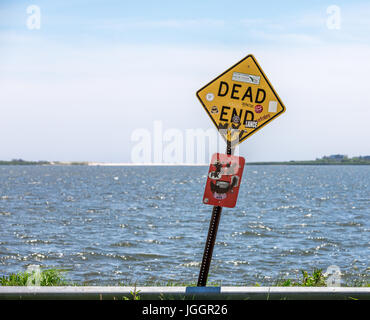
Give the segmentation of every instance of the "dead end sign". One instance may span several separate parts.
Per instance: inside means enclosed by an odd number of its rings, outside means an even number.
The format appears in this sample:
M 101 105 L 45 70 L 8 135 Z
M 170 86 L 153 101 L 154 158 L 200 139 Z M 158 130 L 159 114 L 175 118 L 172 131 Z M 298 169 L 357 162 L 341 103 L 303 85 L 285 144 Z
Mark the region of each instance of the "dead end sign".
M 215 125 L 225 140 L 235 145 L 242 142 L 254 133 L 279 116 L 286 110 L 284 105 L 259 65 L 253 55 L 249 55 L 240 61 L 203 87 L 196 94 L 201 103 Z

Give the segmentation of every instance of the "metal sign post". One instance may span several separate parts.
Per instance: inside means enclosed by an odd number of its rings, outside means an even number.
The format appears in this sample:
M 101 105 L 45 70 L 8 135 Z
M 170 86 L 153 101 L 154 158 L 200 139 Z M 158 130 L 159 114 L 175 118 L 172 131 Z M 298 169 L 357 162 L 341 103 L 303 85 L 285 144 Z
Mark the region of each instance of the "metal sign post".
M 217 235 L 218 228 L 221 216 L 222 211 L 222 207 L 218 206 L 214 206 L 212 212 L 207 238 L 204 250 L 202 262 L 199 274 L 197 286 L 206 286 L 208 275 L 213 253 L 213 251 Z M 234 149 L 228 140 L 227 145 L 226 154 L 231 155 L 234 153 Z
M 210 222 L 209 229 L 208 233 L 205 247 L 201 266 L 199 274 L 197 286 L 206 286 L 210 265 L 217 234 L 219 223 L 221 217 L 222 207 L 218 206 L 213 206 L 212 216 Z

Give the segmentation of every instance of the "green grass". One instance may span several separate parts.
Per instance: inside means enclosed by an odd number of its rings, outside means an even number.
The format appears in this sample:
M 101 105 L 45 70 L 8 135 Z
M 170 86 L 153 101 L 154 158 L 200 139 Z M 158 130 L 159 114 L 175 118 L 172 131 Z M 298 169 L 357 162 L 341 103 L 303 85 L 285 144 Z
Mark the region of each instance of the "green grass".
M 311 275 L 307 271 L 301 270 L 302 278 L 297 281 L 294 281 L 290 279 L 286 279 L 278 280 L 276 284 L 276 286 L 294 286 L 315 287 L 325 287 L 326 285 L 325 281 L 326 279 L 322 272 L 322 269 L 314 269 Z
M 25 286 L 29 285 L 52 286 L 81 286 L 81 284 L 74 283 L 66 281 L 63 275 L 63 270 L 51 269 L 47 269 L 40 272 L 39 283 L 36 283 L 34 275 L 26 272 L 13 273 L 7 276 L 0 277 L 0 286 Z M 325 281 L 326 279 L 321 269 L 315 269 L 310 273 L 304 270 L 301 271 L 301 277 L 295 280 L 289 279 L 280 279 L 275 282 L 274 286 L 292 286 L 315 287 L 325 287 L 326 285 Z M 143 286 L 196 286 L 196 282 L 183 282 L 170 280 L 166 282 L 152 282 L 143 284 L 119 283 L 120 286 L 126 286 L 135 287 L 135 289 L 132 295 L 135 300 L 137 295 L 136 287 Z M 357 281 L 352 283 L 350 286 L 359 287 L 370 287 L 370 282 Z M 220 282 L 208 282 L 206 286 L 222 286 L 221 280 Z M 236 284 L 236 286 L 250 286 L 246 284 Z M 259 283 L 255 283 L 251 286 L 261 286 Z M 347 286 L 346 284 L 342 283 L 342 286 Z
M 63 276 L 62 275 L 62 270 L 50 269 L 40 271 L 40 275 L 38 281 L 35 277 L 35 272 L 32 273 L 24 272 L 10 274 L 9 276 L 2 276 L 0 279 L 0 286 L 25 286 L 29 285 L 52 286 L 64 286 L 68 285 Z M 39 284 L 38 283 L 39 279 Z

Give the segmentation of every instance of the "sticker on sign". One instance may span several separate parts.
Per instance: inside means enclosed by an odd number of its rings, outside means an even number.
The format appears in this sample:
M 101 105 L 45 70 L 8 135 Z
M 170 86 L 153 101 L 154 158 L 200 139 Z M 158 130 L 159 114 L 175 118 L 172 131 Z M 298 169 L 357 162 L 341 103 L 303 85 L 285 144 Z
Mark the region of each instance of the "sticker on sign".
M 260 82 L 260 76 L 253 75 L 241 73 L 239 72 L 233 72 L 232 80 L 234 81 L 238 81 L 242 82 L 256 84 L 257 86 Z
M 277 112 L 277 110 L 278 102 L 276 101 L 270 101 L 269 103 L 268 112 L 272 112 L 273 113 Z

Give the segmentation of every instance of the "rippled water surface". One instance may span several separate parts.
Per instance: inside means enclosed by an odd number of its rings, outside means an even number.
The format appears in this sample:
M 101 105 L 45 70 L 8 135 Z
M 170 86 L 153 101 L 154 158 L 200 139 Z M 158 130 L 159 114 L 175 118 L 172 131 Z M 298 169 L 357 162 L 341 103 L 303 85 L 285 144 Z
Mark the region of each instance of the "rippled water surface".
M 201 203 L 208 167 L 99 167 L 77 166 L 0 166 L 0 275 L 23 271 L 31 264 L 37 264 L 44 268 L 67 269 L 66 278 L 72 282 L 102 285 L 117 285 L 122 282 L 144 284 L 173 280 L 181 282 L 196 282 L 205 243 L 212 207 Z M 339 266 L 345 281 L 369 280 L 370 182 L 370 166 L 256 166 L 246 165 L 237 206 L 223 211 L 210 272 L 210 281 L 222 281 L 222 285 L 269 284 L 281 278 L 298 278 L 301 268 L 310 271 L 314 268 L 326 269 L 331 265 Z

